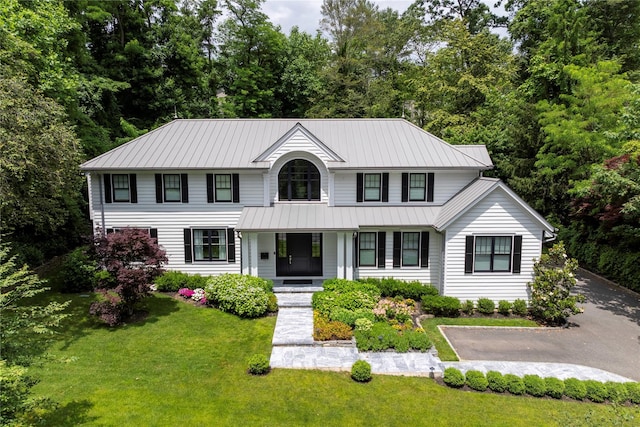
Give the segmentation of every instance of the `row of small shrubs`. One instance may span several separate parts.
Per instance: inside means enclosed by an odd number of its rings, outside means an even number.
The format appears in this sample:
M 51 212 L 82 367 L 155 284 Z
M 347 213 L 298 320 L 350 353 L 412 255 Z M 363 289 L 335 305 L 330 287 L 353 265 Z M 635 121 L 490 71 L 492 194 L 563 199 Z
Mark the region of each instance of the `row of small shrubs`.
M 363 351 L 383 351 L 389 349 L 394 349 L 398 352 L 406 352 L 410 350 L 417 350 L 422 352 L 426 352 L 431 348 L 432 344 L 425 332 L 421 329 L 411 329 L 411 325 L 401 330 L 393 326 L 386 322 L 377 322 L 373 324 L 359 321 L 354 334 L 356 341 L 358 350 Z
M 277 300 L 273 292 L 273 283 L 272 281 L 253 276 L 236 274 L 224 274 L 210 278 L 204 289 L 207 301 L 223 311 L 227 311 L 242 317 L 252 318 L 262 316 L 268 311 L 277 311 Z
M 178 271 L 165 271 L 162 275 L 155 279 L 154 283 L 158 291 L 165 292 L 176 292 L 183 288 L 193 289 L 204 288 L 211 277 L 206 276 L 202 276 L 199 274 L 192 275 Z
M 577 400 L 587 399 L 593 402 L 600 403 L 607 401 L 619 404 L 629 402 L 635 404 L 640 404 L 640 383 L 631 382 L 627 383 L 609 382 L 604 383 L 593 380 L 580 380 L 573 378 L 562 380 L 555 378 L 543 378 L 537 375 L 525 375 L 521 377 L 511 374 L 502 374 L 496 371 L 489 371 L 486 375 L 480 371 L 474 370 L 467 371 L 466 375 L 456 368 L 450 367 L 444 370 L 443 382 L 451 387 L 459 388 L 465 385 L 474 390 L 481 391 L 490 390 L 497 393 L 508 392 L 515 395 L 522 395 L 526 394 L 536 397 L 546 396 L 559 399 L 563 396 Z
M 495 302 L 488 298 L 479 298 L 475 305 L 473 301 L 468 300 L 463 303 L 456 297 L 433 295 L 422 296 L 421 302 L 423 310 L 436 316 L 441 317 L 458 317 L 461 312 L 470 315 L 476 310 L 480 313 L 487 315 L 493 315 L 496 309 Z M 527 314 L 527 302 L 521 299 L 517 299 L 512 303 L 505 300 L 498 301 L 498 313 L 508 317 L 512 313 L 519 316 L 523 316 Z
M 430 295 L 438 295 L 438 291 L 433 285 L 426 285 L 418 281 L 413 281 L 409 282 L 392 278 L 364 278 L 357 281 L 373 285 L 377 287 L 382 297 L 388 297 L 392 298 L 397 297 L 412 299 L 416 301 L 420 300 L 423 296 Z

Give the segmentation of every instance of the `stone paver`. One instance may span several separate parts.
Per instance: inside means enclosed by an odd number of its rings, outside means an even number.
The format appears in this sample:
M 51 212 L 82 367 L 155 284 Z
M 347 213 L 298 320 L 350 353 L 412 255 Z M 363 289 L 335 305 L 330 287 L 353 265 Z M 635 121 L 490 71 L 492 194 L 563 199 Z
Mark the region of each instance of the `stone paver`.
M 352 365 L 358 358 L 358 350 L 354 347 L 334 347 L 312 346 L 273 346 L 270 362 L 271 367 L 278 368 L 309 369 L 342 370 L 350 370 Z
M 279 308 L 280 307 L 311 307 L 312 293 L 276 293 Z
M 274 346 L 289 345 L 314 345 L 313 334 L 313 314 L 311 308 L 280 308 L 278 314 L 272 343 Z

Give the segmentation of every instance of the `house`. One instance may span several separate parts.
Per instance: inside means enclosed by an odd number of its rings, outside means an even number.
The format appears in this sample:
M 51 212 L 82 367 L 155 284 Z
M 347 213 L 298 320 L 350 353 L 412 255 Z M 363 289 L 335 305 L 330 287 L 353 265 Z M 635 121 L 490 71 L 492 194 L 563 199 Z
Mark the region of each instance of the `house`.
M 511 300 L 528 297 L 526 283 L 532 279 L 533 259 L 540 256 L 543 242 L 554 237 L 554 228 L 501 181 L 482 174 L 493 166 L 485 146 L 453 146 L 402 119 L 216 119 L 208 120 L 176 120 L 82 164 L 89 183 L 90 212 L 95 228 L 110 231 L 128 227 L 147 228 L 167 253 L 170 269 L 199 274 L 246 273 L 277 281 L 333 278 L 391 277 L 433 284 L 445 295 L 474 300 L 480 297 Z

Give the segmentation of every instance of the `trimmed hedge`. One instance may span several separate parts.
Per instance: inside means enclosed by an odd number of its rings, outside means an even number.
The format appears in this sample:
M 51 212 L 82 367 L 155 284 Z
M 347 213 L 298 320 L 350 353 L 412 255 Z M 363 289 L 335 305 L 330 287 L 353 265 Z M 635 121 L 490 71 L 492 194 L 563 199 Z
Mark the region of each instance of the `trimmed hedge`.
M 640 383 L 634 382 L 627 382 L 629 383 L 625 383 L 628 393 L 629 397 L 629 401 L 634 404 L 640 404 Z
M 367 361 L 363 360 L 358 360 L 352 365 L 351 372 L 351 376 L 355 381 L 360 382 L 368 382 L 372 379 L 371 372 L 371 365 Z
M 474 390 L 481 391 L 485 391 L 488 386 L 488 381 L 484 374 L 480 371 L 476 370 L 468 370 L 465 375 L 465 381 L 467 386 Z
M 377 287 L 382 297 L 400 297 L 412 299 L 418 301 L 424 296 L 429 295 L 438 295 L 438 290 L 433 286 L 429 284 L 426 285 L 418 281 L 413 281 L 409 282 L 392 278 L 385 278 L 381 279 L 377 278 L 364 278 L 359 280 L 359 282 L 373 285 Z
M 460 370 L 450 367 L 445 369 L 444 373 L 443 378 L 444 383 L 449 386 L 455 388 L 460 388 L 464 386 L 465 382 L 465 377 Z
M 513 303 L 512 308 L 512 313 L 515 315 L 520 316 L 524 316 L 526 315 L 528 311 L 527 302 L 524 300 L 520 299 L 516 299 Z
M 506 381 L 501 373 L 497 371 L 488 371 L 486 376 L 488 383 L 488 387 L 491 391 L 499 393 L 503 393 L 506 389 Z
M 565 388 L 564 395 L 573 399 L 578 400 L 583 400 L 586 396 L 587 391 L 585 384 L 581 381 L 575 378 L 569 378 L 564 381 Z
M 267 312 L 270 304 L 270 295 L 274 284 L 270 281 L 253 276 L 234 274 L 224 274 L 222 275 L 210 278 L 205 288 L 205 295 L 208 301 L 219 308 L 220 310 L 230 312 L 239 316 L 251 318 L 262 316 Z
M 592 380 L 583 380 L 586 390 L 586 397 L 590 400 L 597 403 L 601 403 L 605 401 L 608 397 L 608 391 L 606 385 L 598 381 Z
M 521 395 L 525 393 L 526 389 L 523 379 L 513 374 L 505 374 L 504 377 L 506 384 L 506 389 L 512 394 L 517 395 Z
M 426 295 L 428 296 L 423 296 L 421 301 L 423 310 L 436 316 L 441 317 L 458 317 L 460 313 L 461 304 L 458 298 L 446 296 L 438 296 Z
M 178 271 L 166 271 L 162 275 L 155 279 L 154 283 L 155 283 L 158 291 L 167 292 L 176 292 L 182 288 L 196 289 L 197 288 L 204 288 L 209 280 L 209 277 L 204 277 L 198 274 L 192 275 Z
M 549 377 L 544 379 L 545 383 L 546 391 L 546 395 L 556 399 L 559 399 L 564 395 L 565 385 L 564 381 L 554 377 Z
M 510 311 L 512 308 L 512 303 L 506 300 L 500 300 L 498 303 L 498 313 L 499 313 L 505 316 L 509 316 L 510 315 Z
M 626 383 L 610 382 L 606 382 L 605 385 L 607 389 L 608 400 L 614 403 L 620 404 L 626 402 L 629 398 L 629 391 Z
M 248 373 L 255 375 L 263 375 L 267 374 L 270 370 L 269 359 L 263 354 L 255 354 L 248 359 Z
M 539 397 L 545 396 L 546 390 L 546 384 L 544 379 L 537 375 L 524 375 L 523 380 L 525 387 L 526 393 L 532 396 Z
M 475 307 L 475 303 L 471 300 L 466 300 L 461 306 L 461 311 L 466 314 L 469 315 L 473 314 Z
M 495 306 L 495 304 L 493 300 L 486 298 L 479 298 L 477 301 L 477 310 L 481 313 L 483 314 L 490 315 L 494 314 Z

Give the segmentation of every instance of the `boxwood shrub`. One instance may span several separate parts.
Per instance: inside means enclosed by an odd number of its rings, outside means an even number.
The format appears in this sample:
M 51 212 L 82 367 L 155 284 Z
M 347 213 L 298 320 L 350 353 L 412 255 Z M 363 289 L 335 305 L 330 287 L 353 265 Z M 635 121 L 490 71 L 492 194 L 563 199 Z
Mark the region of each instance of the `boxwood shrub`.
M 583 380 L 586 390 L 586 397 L 590 400 L 597 403 L 601 403 L 606 400 L 608 396 L 607 387 L 602 383 L 598 381 L 592 380 Z
M 466 385 L 475 390 L 480 391 L 486 391 L 488 384 L 488 382 L 485 376 L 481 371 L 475 370 L 468 370 L 465 375 L 466 381 Z
M 640 383 L 634 382 L 627 382 L 629 383 L 625 383 L 628 393 L 628 398 L 631 403 L 636 404 L 640 404 Z
M 521 395 L 525 393 L 526 389 L 522 378 L 513 374 L 507 374 L 503 376 L 506 383 L 506 389 L 512 394 L 517 395 Z
M 605 383 L 607 390 L 608 400 L 614 403 L 621 404 L 626 402 L 629 398 L 629 392 L 625 383 L 614 382 L 610 381 Z
M 490 315 L 494 314 L 495 306 L 495 304 L 493 300 L 486 298 L 479 298 L 477 302 L 477 308 L 479 312 L 483 314 Z
M 503 393 L 506 389 L 506 382 L 501 372 L 495 371 L 488 371 L 486 375 L 487 380 L 488 384 L 488 388 L 494 392 Z
M 554 377 L 549 377 L 544 379 L 546 391 L 546 395 L 556 399 L 560 399 L 564 392 L 565 386 L 564 381 Z
M 370 381 L 372 377 L 371 374 L 371 365 L 367 361 L 363 360 L 358 360 L 352 365 L 351 372 L 351 376 L 355 381 L 360 382 L 366 382 Z
M 586 388 L 585 384 L 581 381 L 575 378 L 569 378 L 564 381 L 565 388 L 564 391 L 564 395 L 570 398 L 577 400 L 583 400 L 586 396 Z
M 505 316 L 509 316 L 512 305 L 509 301 L 505 300 L 500 300 L 498 303 L 498 312 L 503 315 Z
M 523 380 L 525 387 L 526 393 L 532 396 L 541 397 L 545 395 L 546 391 L 546 385 L 544 379 L 537 375 L 524 375 Z
M 466 314 L 469 315 L 473 314 L 475 307 L 475 303 L 471 300 L 467 300 L 462 304 L 461 309 L 461 311 Z
M 156 285 L 158 291 L 167 292 L 176 292 L 182 288 L 186 288 L 195 289 L 188 286 L 189 274 L 178 271 L 165 271 L 162 275 L 156 278 L 154 282 Z
M 451 367 L 449 367 L 444 370 L 443 380 L 445 384 L 451 387 L 456 388 L 461 388 L 465 383 L 465 377 L 459 369 Z
M 380 291 L 378 287 L 373 284 L 344 279 L 334 278 L 323 281 L 323 290 L 326 291 L 342 294 L 355 291 L 360 291 L 369 294 L 376 299 L 379 299 L 380 295 Z
M 269 359 L 263 354 L 255 354 L 248 359 L 248 373 L 255 375 L 263 375 L 267 374 L 270 370 Z
M 422 306 L 423 310 L 436 316 L 441 317 L 459 317 L 461 305 L 458 298 L 446 296 L 436 296 L 428 295 L 422 297 Z
M 398 297 L 409 298 L 418 301 L 425 295 L 438 295 L 438 290 L 433 286 L 429 284 L 424 284 L 418 281 L 413 281 L 409 282 L 392 278 L 364 278 L 359 280 L 360 282 L 375 285 L 379 290 L 382 297 Z
M 513 303 L 512 309 L 512 313 L 515 315 L 520 316 L 525 316 L 527 313 L 527 302 L 521 299 L 516 299 Z
M 262 316 L 266 313 L 269 306 L 269 295 L 272 289 L 273 283 L 258 277 L 238 274 L 224 274 L 210 278 L 205 288 L 205 296 L 209 302 L 223 311 L 227 311 L 242 317 L 246 317 L 250 318 Z

